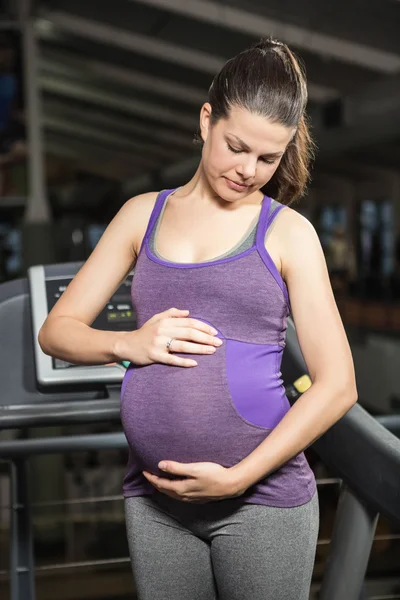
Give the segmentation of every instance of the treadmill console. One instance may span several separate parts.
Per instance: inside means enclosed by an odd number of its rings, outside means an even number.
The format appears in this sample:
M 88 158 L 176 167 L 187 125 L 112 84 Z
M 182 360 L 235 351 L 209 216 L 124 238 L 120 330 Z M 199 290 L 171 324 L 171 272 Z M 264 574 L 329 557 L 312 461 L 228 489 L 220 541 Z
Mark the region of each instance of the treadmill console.
M 125 372 L 125 365 L 119 364 L 84 366 L 74 364 L 45 355 L 38 344 L 38 333 L 48 314 L 82 265 L 82 263 L 70 263 L 62 265 L 35 266 L 28 269 L 28 275 L 31 303 L 31 311 L 36 374 L 38 384 L 42 386 L 70 386 L 86 384 L 120 384 Z M 123 331 L 136 329 L 136 318 L 132 308 L 130 291 L 133 273 L 131 273 L 113 295 L 92 325 L 95 329 L 119 331 Z

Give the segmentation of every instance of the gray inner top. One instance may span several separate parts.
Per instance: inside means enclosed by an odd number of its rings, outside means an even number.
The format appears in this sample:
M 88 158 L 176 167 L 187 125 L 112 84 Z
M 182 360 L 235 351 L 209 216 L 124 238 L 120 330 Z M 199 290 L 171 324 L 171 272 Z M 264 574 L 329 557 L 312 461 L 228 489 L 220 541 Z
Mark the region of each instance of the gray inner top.
M 251 224 L 250 227 L 238 243 L 231 249 L 225 253 L 209 260 L 202 261 L 202 263 L 213 262 L 225 258 L 239 254 L 255 245 L 257 229 L 260 213 Z M 157 237 L 163 215 L 169 195 L 165 199 L 162 208 L 149 238 L 149 244 L 151 252 L 160 259 L 169 262 L 155 249 L 155 241 Z M 270 207 L 269 215 L 281 204 L 274 200 L 273 200 Z

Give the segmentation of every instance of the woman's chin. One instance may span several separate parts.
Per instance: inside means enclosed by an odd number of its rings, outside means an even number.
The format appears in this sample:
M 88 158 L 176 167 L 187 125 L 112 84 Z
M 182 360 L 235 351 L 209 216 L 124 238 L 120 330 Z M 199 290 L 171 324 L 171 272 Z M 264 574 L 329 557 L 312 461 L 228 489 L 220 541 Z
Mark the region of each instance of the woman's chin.
M 249 193 L 250 188 L 248 187 L 242 189 L 242 190 L 234 188 L 230 183 L 226 177 L 222 177 L 214 187 L 214 191 L 217 193 L 220 198 L 228 202 L 233 202 L 241 198 L 246 197 Z

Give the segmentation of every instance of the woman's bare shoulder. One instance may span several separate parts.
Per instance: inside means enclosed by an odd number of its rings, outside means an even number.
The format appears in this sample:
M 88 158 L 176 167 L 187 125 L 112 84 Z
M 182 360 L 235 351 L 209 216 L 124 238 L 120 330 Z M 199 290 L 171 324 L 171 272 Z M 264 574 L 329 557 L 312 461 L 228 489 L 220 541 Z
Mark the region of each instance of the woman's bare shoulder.
M 287 235 L 307 235 L 307 232 L 311 232 L 315 231 L 314 227 L 308 219 L 299 212 L 292 208 L 284 205 L 284 207 L 276 218 L 275 220 L 280 231 L 280 233 L 286 232 Z
M 287 272 L 291 267 L 298 268 L 300 264 L 304 267 L 313 265 L 317 255 L 320 261 L 324 262 L 324 257 L 319 237 L 313 224 L 304 216 L 297 211 L 289 207 L 285 207 L 276 218 L 276 224 L 274 228 L 275 242 L 279 248 L 279 253 L 281 260 L 283 273 Z
M 269 230 L 269 234 L 267 240 L 268 249 L 277 267 L 285 280 L 285 271 L 290 263 L 293 255 L 298 255 L 302 253 L 302 249 L 320 244 L 314 227 L 308 219 L 292 208 L 285 206 L 275 218 Z

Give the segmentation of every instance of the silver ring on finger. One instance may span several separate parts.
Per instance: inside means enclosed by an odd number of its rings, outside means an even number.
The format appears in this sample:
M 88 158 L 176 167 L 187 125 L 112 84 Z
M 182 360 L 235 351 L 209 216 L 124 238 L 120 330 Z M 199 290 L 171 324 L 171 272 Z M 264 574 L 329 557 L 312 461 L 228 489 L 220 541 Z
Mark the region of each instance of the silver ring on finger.
M 166 346 L 167 352 L 170 352 L 171 350 L 171 346 L 172 342 L 176 339 L 175 338 L 171 338 L 167 343 Z

